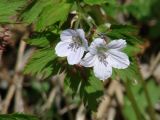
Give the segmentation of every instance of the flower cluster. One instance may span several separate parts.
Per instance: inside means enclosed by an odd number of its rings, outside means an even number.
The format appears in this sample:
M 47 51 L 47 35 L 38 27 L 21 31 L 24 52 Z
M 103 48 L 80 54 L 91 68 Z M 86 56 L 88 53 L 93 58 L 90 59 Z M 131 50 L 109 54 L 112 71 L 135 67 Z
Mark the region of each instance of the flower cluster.
M 57 55 L 61 57 L 67 57 L 67 60 L 70 65 L 79 64 L 85 67 L 93 67 L 94 72 L 95 76 L 101 80 L 105 80 L 111 76 L 112 74 L 112 67 L 115 68 L 120 69 L 124 69 L 128 67 L 130 63 L 128 56 L 124 53 L 123 54 L 122 50 L 126 45 L 126 41 L 122 39 L 114 40 L 107 44 L 105 40 L 101 38 L 98 38 L 94 39 L 90 46 L 88 46 L 88 41 L 86 40 L 84 31 L 81 29 L 71 30 L 73 29 L 68 29 L 64 31 L 63 31 L 60 36 L 61 40 L 56 46 L 55 49 Z M 85 53 L 85 57 L 84 55 Z

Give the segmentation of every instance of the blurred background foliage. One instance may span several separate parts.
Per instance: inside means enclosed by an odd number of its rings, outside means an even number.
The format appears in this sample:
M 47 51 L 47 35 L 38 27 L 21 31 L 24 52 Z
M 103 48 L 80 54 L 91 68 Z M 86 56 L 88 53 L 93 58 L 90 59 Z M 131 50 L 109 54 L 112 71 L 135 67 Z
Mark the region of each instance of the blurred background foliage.
M 160 120 L 160 64 L 160 16 L 159 12 L 160 0 L 0 0 L 0 59 L 0 112 L 5 115 L 0 115 L 0 120 L 85 120 Z M 112 77 L 104 82 L 100 81 L 95 77 L 90 69 L 81 68 L 77 65 L 73 66 L 69 66 L 64 58 L 59 58 L 55 55 L 54 48 L 58 41 L 60 40 L 59 35 L 65 29 L 78 27 L 83 28 L 90 43 L 92 38 L 98 36 L 94 33 L 102 33 L 113 39 L 117 39 L 121 38 L 126 39 L 128 44 L 124 51 L 130 57 L 131 64 L 127 69 L 123 70 L 114 69 Z M 33 117 L 27 114 L 33 114 Z

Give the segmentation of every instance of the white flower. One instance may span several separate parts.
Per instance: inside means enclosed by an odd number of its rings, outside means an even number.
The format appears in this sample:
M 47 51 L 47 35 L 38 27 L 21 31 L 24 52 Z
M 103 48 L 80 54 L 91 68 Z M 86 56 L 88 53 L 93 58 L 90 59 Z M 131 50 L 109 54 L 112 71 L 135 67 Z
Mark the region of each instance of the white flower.
M 125 53 L 121 52 L 122 48 L 124 48 L 126 45 L 126 41 L 122 39 L 116 40 L 111 41 L 109 44 L 105 44 L 107 43 L 103 40 L 104 39 L 98 38 L 93 41 L 88 49 L 89 49 L 89 51 L 82 60 L 80 64 L 86 67 L 93 67 L 95 76 L 101 80 L 104 80 L 108 78 L 112 75 L 112 67 L 120 69 L 124 69 L 128 67 L 130 63 L 128 56 Z
M 87 39 L 86 41 L 85 36 L 85 34 L 83 30 L 81 29 L 71 30 L 73 29 L 66 29 L 68 30 L 64 30 L 61 34 L 60 39 L 61 37 L 61 41 L 56 45 L 55 50 L 57 55 L 61 57 L 63 57 L 67 56 L 67 60 L 70 65 L 77 64 L 78 64 L 83 56 L 85 50 L 86 52 L 88 45 Z

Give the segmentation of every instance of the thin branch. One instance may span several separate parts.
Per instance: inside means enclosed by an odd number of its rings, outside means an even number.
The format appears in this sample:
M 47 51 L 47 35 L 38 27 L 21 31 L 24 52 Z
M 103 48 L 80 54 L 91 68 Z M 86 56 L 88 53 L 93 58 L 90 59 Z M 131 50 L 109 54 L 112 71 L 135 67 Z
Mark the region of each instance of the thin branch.
M 82 106 L 80 106 L 76 115 L 76 120 L 85 120 L 86 118 L 85 119 L 86 113 L 86 112 L 85 108 L 83 104 L 80 105 Z
M 20 70 L 22 62 L 23 59 L 22 59 L 25 47 L 25 45 L 24 41 L 21 41 L 20 44 L 19 48 L 18 53 L 17 59 L 15 67 L 15 73 L 12 80 L 11 79 L 12 83 L 11 86 L 10 86 L 6 96 L 3 102 L 3 108 L 2 113 L 7 113 L 8 109 L 8 108 L 10 105 L 10 103 L 15 93 L 17 81 L 19 78 L 19 73 L 21 69 Z
M 98 108 L 97 115 L 97 119 L 102 120 L 100 119 L 105 119 L 105 117 L 107 113 L 112 100 L 113 95 L 114 95 L 116 91 L 115 87 L 116 89 L 119 83 L 118 81 L 114 80 L 113 79 L 108 89 L 107 90 L 107 95 L 105 95 L 103 99 Z

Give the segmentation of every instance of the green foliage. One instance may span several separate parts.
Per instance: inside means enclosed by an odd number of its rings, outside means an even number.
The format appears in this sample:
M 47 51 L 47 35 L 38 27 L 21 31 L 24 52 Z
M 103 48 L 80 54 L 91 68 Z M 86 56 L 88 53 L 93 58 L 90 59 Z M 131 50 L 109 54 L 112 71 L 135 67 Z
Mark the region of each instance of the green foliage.
M 135 27 L 127 25 L 112 25 L 110 29 L 107 33 L 108 36 L 113 39 L 117 39 L 121 38 L 126 40 L 128 44 L 135 45 L 135 44 L 139 44 L 140 42 L 140 40 L 135 37 L 136 32 L 137 33 L 136 29 L 137 30 Z
M 139 66 L 136 59 L 135 55 L 140 51 L 140 48 L 137 46 L 141 43 L 139 39 L 133 35 L 137 33 L 137 29 L 135 27 L 127 25 L 112 25 L 110 29 L 106 30 L 103 28 L 104 29 L 100 29 L 98 30 L 103 30 L 100 32 L 104 33 L 108 34 L 106 35 L 108 36 L 114 40 L 114 39 L 118 39 L 121 38 L 126 40 L 127 41 L 127 45 L 125 49 L 124 48 L 124 52 L 128 55 L 130 59 L 130 63 L 131 63 L 129 67 L 125 69 L 113 69 L 113 73 L 112 77 L 114 80 L 116 76 L 119 76 L 122 80 L 126 80 L 128 79 L 132 81 L 136 81 L 135 80 L 138 82 L 141 78 L 141 73 L 139 71 Z M 107 31 L 105 32 L 104 31 L 104 30 Z
M 127 46 L 124 50 L 125 53 L 128 53 L 126 54 L 132 57 L 134 56 L 140 51 L 139 44 L 141 44 L 141 41 L 135 36 L 137 33 L 138 32 L 136 27 L 129 25 L 111 25 L 111 26 L 108 24 L 103 24 L 101 25 L 97 28 L 96 33 L 102 33 L 106 35 L 112 39 L 112 40 L 117 39 L 123 39 L 127 41 Z
M 52 4 L 46 7 L 41 14 L 41 15 L 38 20 L 36 26 L 36 27 L 38 31 L 43 30 L 47 27 L 57 22 L 60 22 L 60 26 L 67 18 L 67 16 L 71 7 L 72 6 L 68 3 L 60 3 L 58 4 Z
M 25 9 L 25 10 L 21 16 L 21 17 L 23 21 L 29 23 L 33 23 L 33 21 L 36 25 L 36 30 L 38 31 L 42 31 L 44 30 L 51 25 L 55 24 L 55 23 L 59 22 L 59 25 L 62 25 L 65 21 L 67 18 L 68 14 L 70 11 L 72 4 L 65 2 L 66 1 L 61 2 L 58 0 L 47 0 L 49 1 L 43 0 L 36 1 L 38 2 L 33 1 L 29 7 Z
M 139 81 L 141 78 L 141 74 L 139 70 L 139 66 L 138 66 L 136 58 L 132 57 L 131 59 L 130 57 L 130 63 L 131 63 L 129 67 L 125 69 L 121 70 L 123 69 L 113 69 L 113 73 L 112 77 L 114 80 L 116 76 L 119 76 L 122 80 L 127 81 L 128 79 L 134 83 L 135 82 L 139 83 Z
M 61 96 L 56 100 L 56 104 L 52 104 L 49 111 L 42 113 L 45 114 L 49 114 L 45 119 L 60 119 L 61 109 L 63 112 L 63 104 L 79 104 L 82 100 L 90 110 L 96 111 L 101 97 L 104 93 L 103 81 L 97 79 L 90 68 L 83 68 L 82 66 L 78 65 L 69 66 L 66 61 L 66 58 L 58 58 L 55 54 L 54 47 L 58 40 L 60 40 L 60 31 L 70 28 L 81 28 L 85 30 L 86 37 L 90 45 L 92 38 L 103 36 L 111 38 L 107 40 L 125 39 L 127 41 L 127 45 L 123 51 L 129 56 L 130 62 L 130 66 L 125 69 L 113 69 L 113 73 L 111 79 L 114 80 L 118 78 L 124 83 L 129 81 L 131 90 L 135 99 L 141 115 L 148 119 L 149 114 L 149 106 L 144 93 L 144 87 L 140 81 L 141 79 L 141 74 L 139 69 L 139 65 L 135 56 L 140 52 L 141 39 L 136 36 L 140 32 L 136 29 L 140 29 L 144 24 L 147 29 L 147 39 L 151 39 L 148 36 L 152 37 L 156 39 L 159 38 L 159 34 L 160 24 L 159 20 L 160 16 L 159 11 L 159 0 L 130 0 L 129 2 L 126 0 L 0 0 L 0 23 L 4 24 L 18 22 L 26 25 L 31 25 L 33 29 L 29 31 L 31 36 L 26 42 L 26 43 L 37 48 L 29 60 L 24 70 L 24 74 L 29 74 L 34 76 L 38 76 L 38 78 L 47 79 L 64 69 L 67 75 L 64 81 L 65 92 L 69 92 L 75 98 L 74 102 L 70 100 L 69 102 L 64 100 L 63 95 L 62 100 L 58 100 Z M 35 102 L 39 110 L 39 104 L 45 103 L 44 99 L 35 100 L 35 98 L 39 98 L 42 94 L 43 97 L 48 96 L 51 88 L 50 82 L 46 81 L 41 82 L 37 81 L 33 78 L 29 87 L 30 91 L 25 93 L 28 100 L 26 103 L 31 101 L 31 106 Z M 122 109 L 124 119 L 129 120 L 137 120 L 134 107 L 131 103 L 133 102 L 128 94 L 124 98 L 124 107 Z M 154 94 L 160 91 L 160 87 L 156 85 L 153 79 L 146 80 L 146 82 L 151 101 L 155 105 L 160 99 L 160 94 Z M 34 116 L 17 113 L 16 114 L 0 115 L 0 120 L 39 120 Z M 125 23 L 126 25 L 118 24 L 120 23 Z M 137 24 L 138 27 L 131 26 Z M 108 81 L 106 87 L 110 85 Z M 148 29 L 151 25 L 153 27 Z M 72 12 L 76 10 L 76 13 Z M 8 106 L 12 108 L 12 105 Z M 4 96 L 2 95 L 2 100 Z M 127 93 L 127 86 L 126 91 Z
M 7 23 L 9 22 L 14 23 L 16 21 L 15 16 L 18 10 L 22 10 L 21 9 L 24 5 L 26 2 L 26 0 L 0 0 L 0 23 Z
M 145 116 L 149 113 L 146 112 L 148 112 L 147 110 L 148 104 L 146 100 L 146 99 L 143 88 L 142 88 L 141 84 L 137 83 L 139 84 L 135 84 L 131 83 L 130 86 L 132 90 L 136 100 L 136 102 L 138 105 L 141 113 Z M 156 85 L 153 79 L 152 79 L 147 82 L 147 86 L 151 100 L 152 104 L 154 105 L 159 101 L 160 97 L 160 95 L 158 94 L 152 94 L 155 93 L 160 90 L 160 87 Z M 124 107 L 123 112 L 125 116 L 126 120 L 134 120 L 136 119 L 136 115 L 134 113 L 131 103 L 128 98 L 129 97 L 125 96 L 125 103 Z M 133 113 L 132 115 L 128 113 Z
M 107 0 L 107 4 L 103 4 L 102 7 L 105 12 L 106 12 L 107 16 L 109 16 L 115 19 L 116 19 L 116 15 L 121 11 L 123 11 L 121 9 L 122 5 L 121 7 L 117 0 Z
M 35 81 L 32 81 L 31 85 L 33 86 L 31 87 L 40 93 L 48 92 L 48 91 L 50 87 L 48 82 L 44 82 L 40 83 L 40 82 L 33 80 Z
M 148 1 L 144 0 L 135 0 L 131 2 L 131 4 L 124 6 L 125 11 L 126 11 L 130 13 L 135 17 L 138 19 L 142 19 L 150 15 L 151 13 L 150 14 L 151 10 L 151 5 L 156 1 L 154 0 L 146 0 Z
M 160 21 L 157 21 L 157 25 L 156 23 L 150 30 L 150 32 L 149 35 L 153 38 L 158 38 L 160 35 L 159 33 L 160 29 Z
M 99 5 L 107 2 L 109 0 L 84 0 L 84 2 L 90 5 L 94 5 L 99 4 Z
M 36 47 L 41 48 L 50 47 L 54 44 L 52 43 L 57 40 L 57 33 L 55 34 L 51 32 L 46 31 L 48 32 L 35 33 L 35 35 L 34 35 L 30 38 L 26 40 L 27 43 Z
M 0 116 L 0 120 L 40 120 L 36 117 L 31 115 L 27 115 L 19 113 L 15 113 L 13 114 L 1 114 Z
M 25 68 L 24 73 L 29 74 L 29 73 L 33 75 L 39 75 L 45 78 L 51 76 L 54 70 L 53 63 L 54 65 L 54 61 L 56 57 L 54 53 L 54 52 L 53 48 L 43 48 L 38 50 L 37 50 L 32 56 Z
M 28 44 L 39 47 L 45 47 L 50 46 L 50 41 L 45 37 L 47 36 L 41 36 L 41 37 L 29 39 L 26 41 Z
M 139 52 L 140 52 L 140 47 L 138 46 L 142 43 L 141 42 L 135 35 L 137 33 L 136 29 L 137 30 L 135 27 L 126 25 L 113 25 L 107 34 L 110 38 L 114 39 L 118 39 L 120 38 L 126 40 L 127 44 L 127 46 L 124 50 L 125 54 L 126 52 L 128 56 L 133 57 Z
M 137 32 L 137 28 L 133 26 L 129 25 L 118 25 L 112 24 L 111 26 L 108 24 L 103 24 L 99 26 L 98 27 L 96 32 L 99 33 L 106 33 L 106 35 L 107 35 L 113 39 L 122 38 L 120 37 L 125 37 L 125 35 L 130 35 L 134 36 Z M 139 40 L 135 39 L 137 40 L 133 40 L 131 41 L 135 43 L 136 42 L 140 43 L 139 42 Z M 128 40 L 127 38 L 126 40 Z
M 96 30 L 97 33 L 105 33 L 110 30 L 111 23 L 110 25 L 110 23 L 106 23 L 106 24 L 99 25 Z
M 50 4 L 53 4 L 53 0 L 46 0 L 48 1 L 44 0 L 37 0 L 39 1 L 34 2 L 36 1 L 32 1 L 32 3 L 30 3 L 21 16 L 21 17 L 24 22 L 31 23 L 37 21 L 38 16 L 39 16 L 45 7 Z
M 59 39 L 59 33 L 57 32 L 68 28 L 64 28 L 66 24 L 70 24 L 73 19 L 69 18 L 69 23 L 67 23 L 63 26 L 67 19 L 72 7 L 72 5 L 77 12 L 78 20 L 74 23 L 86 30 L 92 30 L 91 26 L 96 26 L 96 35 L 100 33 L 100 34 L 105 35 L 113 40 L 116 39 L 125 39 L 127 42 L 127 46 L 123 51 L 129 56 L 131 64 L 128 68 L 123 70 L 113 69 L 112 79 L 116 79 L 117 76 L 124 81 L 129 80 L 133 82 L 137 81 L 139 84 L 139 79 L 141 79 L 141 73 L 140 75 L 138 64 L 135 56 L 141 49 L 137 46 L 141 43 L 139 39 L 136 35 L 138 31 L 135 27 L 128 25 L 121 25 L 113 24 L 110 26 L 105 22 L 113 23 L 117 23 L 116 17 L 120 11 L 128 15 L 133 15 L 136 19 L 141 19 L 150 15 L 152 3 L 151 0 L 146 1 L 144 0 L 136 0 L 131 2 L 130 4 L 122 5 L 116 0 L 79 0 L 84 3 L 79 5 L 81 6 L 75 5 L 77 1 L 71 0 L 35 0 L 28 2 L 25 0 L 0 0 L 0 22 L 6 23 L 7 22 L 15 22 L 10 18 L 15 16 L 17 12 L 20 13 L 20 22 L 24 22 L 28 24 L 34 24 L 34 32 L 37 31 L 35 37 L 34 35 L 29 39 L 25 41 L 29 44 L 35 46 L 38 48 L 33 54 L 25 68 L 24 73 L 42 77 L 43 78 L 48 78 L 52 76 L 65 66 L 67 77 L 64 82 L 65 82 L 65 87 L 71 91 L 73 96 L 75 96 L 78 94 L 81 99 L 90 109 L 96 111 L 99 102 L 99 98 L 103 95 L 103 82 L 97 79 L 91 71 L 90 68 L 88 71 L 82 68 L 82 70 L 74 66 L 72 66 L 67 70 L 68 65 L 62 60 L 66 59 L 58 59 L 52 46 L 57 42 L 53 41 Z M 132 88 L 135 96 L 138 95 L 137 100 L 138 105 L 141 105 L 141 109 L 140 109 L 143 114 L 146 114 L 145 110 L 147 106 L 147 102 L 145 100 L 144 93 L 141 86 L 137 86 Z M 39 92 L 47 92 L 49 88 L 48 84 L 42 83 L 32 82 L 32 88 Z M 1 120 L 21 120 L 38 120 L 36 119 L 30 119 L 21 114 L 13 114 L 8 116 L 12 118 L 8 118 L 5 115 L 0 115 L 0 117 L 5 117 Z M 126 96 L 125 101 L 124 115 L 125 115 L 127 119 L 136 119 L 135 115 L 128 116 L 128 112 L 133 110 L 130 106 L 130 101 Z M 148 83 L 149 85 L 150 92 L 154 92 L 160 89 L 152 83 Z M 154 95 L 151 99 L 154 104 L 156 103 L 159 98 L 159 95 Z M 87 19 L 90 17 L 92 18 L 92 22 Z M 86 24 L 83 24 L 82 21 L 85 21 Z M 92 31 L 86 31 L 89 33 Z
M 66 89 L 70 89 L 72 92 L 73 96 L 76 96 L 74 95 L 79 94 L 81 99 L 82 99 L 84 103 L 88 106 L 89 109 L 96 111 L 98 103 L 99 103 L 99 99 L 103 94 L 103 85 L 102 81 L 98 80 L 94 75 L 93 73 L 89 73 L 89 71 L 87 72 L 88 71 L 84 72 L 89 74 L 86 74 L 87 79 L 83 78 L 81 74 L 80 76 L 80 73 L 72 74 L 68 73 L 67 79 L 64 80 L 66 81 L 64 81 Z
M 101 99 L 99 99 L 103 94 L 103 82 L 99 80 L 95 77 L 93 73 L 92 72 L 92 76 L 91 74 L 88 80 L 88 85 L 86 85 L 82 86 L 81 91 L 80 89 L 81 93 L 80 94 L 83 99 L 85 104 L 87 104 L 90 109 L 93 110 L 97 110 L 98 104 L 100 101 L 97 101 Z

